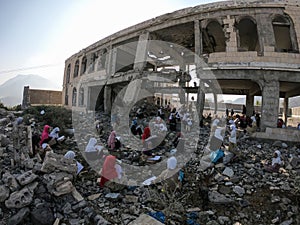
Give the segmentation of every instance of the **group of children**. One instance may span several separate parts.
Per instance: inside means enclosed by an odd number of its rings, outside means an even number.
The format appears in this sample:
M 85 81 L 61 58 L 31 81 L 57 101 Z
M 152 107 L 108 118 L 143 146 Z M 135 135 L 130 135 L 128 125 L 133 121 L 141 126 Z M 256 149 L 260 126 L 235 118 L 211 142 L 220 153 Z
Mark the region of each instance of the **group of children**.
M 32 135 L 32 145 L 34 153 L 34 155 L 38 153 L 43 159 L 47 151 L 52 151 L 52 148 L 63 142 L 65 140 L 65 136 L 60 136 L 59 134 L 60 130 L 59 127 L 52 128 L 52 127 L 46 124 L 47 125 L 44 125 L 42 133 L 40 136 L 37 134 L 36 133 Z
M 234 161 L 240 159 L 242 154 L 240 150 L 237 145 L 237 131 L 236 122 L 230 118 L 225 120 L 225 128 L 219 126 L 220 122 L 221 122 L 217 115 L 215 115 L 214 119 L 211 124 L 211 136 L 209 142 L 209 148 L 212 152 L 211 153 L 211 162 L 216 163 L 221 162 L 225 154 L 224 154 L 226 147 L 224 143 L 224 139 L 227 138 L 228 142 L 227 150 L 233 154 L 233 156 L 230 161 Z M 283 163 L 281 159 L 281 152 L 278 150 L 276 150 L 273 155 L 272 162 L 267 164 L 263 165 L 263 170 L 270 172 L 278 172 Z M 256 121 L 254 116 L 250 118 L 252 119 L 252 127 L 250 128 L 256 129 Z M 254 132 L 253 130 L 250 131 Z
M 43 128 L 42 134 L 40 136 L 36 133 L 32 135 L 32 145 L 34 153 L 34 155 L 38 154 L 41 158 L 43 161 L 45 157 L 47 152 L 54 152 L 54 149 L 59 145 L 65 141 L 65 137 L 64 135 L 60 136 L 60 129 L 61 128 L 57 127 L 52 128 L 52 127 L 46 124 Z M 82 170 L 84 168 L 82 164 L 75 160 L 75 156 L 76 156 L 75 152 L 71 150 L 70 150 L 65 153 L 64 158 L 74 160 L 76 161 L 77 169 L 77 174 L 79 174 Z

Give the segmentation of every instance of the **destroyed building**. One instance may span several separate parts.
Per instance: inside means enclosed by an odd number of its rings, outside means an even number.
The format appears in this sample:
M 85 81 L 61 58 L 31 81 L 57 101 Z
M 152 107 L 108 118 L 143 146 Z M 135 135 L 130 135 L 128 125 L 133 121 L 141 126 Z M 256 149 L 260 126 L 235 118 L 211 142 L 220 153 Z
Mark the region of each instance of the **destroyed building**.
M 62 92 L 60 91 L 48 90 L 32 89 L 28 86 L 24 86 L 23 93 L 22 108 L 24 109 L 30 107 L 28 106 L 47 105 L 52 105 L 61 106 L 62 102 Z
M 262 96 L 261 115 L 261 129 L 276 127 L 279 107 L 279 99 L 284 98 L 283 119 L 287 121 L 288 99 L 300 95 L 300 56 L 299 52 L 300 38 L 300 27 L 299 2 L 294 0 L 253 0 L 249 1 L 229 1 L 207 4 L 183 9 L 148 20 L 115 33 L 85 48 L 66 59 L 65 66 L 62 100 L 65 107 L 80 111 L 103 109 L 107 112 L 111 111 L 112 106 L 119 93 L 135 80 L 144 80 L 148 77 L 145 87 L 152 87 L 153 96 L 157 99 L 159 104 L 164 105 L 172 101 L 185 102 L 185 94 L 195 94 L 197 103 L 202 111 L 204 106 L 204 95 L 210 93 L 214 95 L 221 94 L 231 94 L 246 95 L 247 113 L 252 113 L 254 105 L 254 96 Z M 194 85 L 190 85 L 190 81 L 194 79 L 192 73 L 196 74 Z M 217 103 L 212 108 L 218 108 Z M 133 88 L 131 92 L 138 92 Z

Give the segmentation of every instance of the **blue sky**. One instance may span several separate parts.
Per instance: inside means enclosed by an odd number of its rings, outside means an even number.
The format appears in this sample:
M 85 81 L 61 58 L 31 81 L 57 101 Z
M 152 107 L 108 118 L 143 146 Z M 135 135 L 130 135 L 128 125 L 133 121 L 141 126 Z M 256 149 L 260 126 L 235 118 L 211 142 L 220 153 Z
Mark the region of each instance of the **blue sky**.
M 57 83 L 61 86 L 63 81 L 64 61 L 69 57 L 84 48 L 105 37 L 118 31 L 146 20 L 167 13 L 184 8 L 212 2 L 218 2 L 214 0 L 167 0 L 161 1 L 157 0 L 147 1 L 136 0 L 124 1 L 108 0 L 110 1 L 92 0 L 0 0 L 0 27 L 1 31 L 0 40 L 0 84 L 17 75 L 36 74 L 47 78 Z

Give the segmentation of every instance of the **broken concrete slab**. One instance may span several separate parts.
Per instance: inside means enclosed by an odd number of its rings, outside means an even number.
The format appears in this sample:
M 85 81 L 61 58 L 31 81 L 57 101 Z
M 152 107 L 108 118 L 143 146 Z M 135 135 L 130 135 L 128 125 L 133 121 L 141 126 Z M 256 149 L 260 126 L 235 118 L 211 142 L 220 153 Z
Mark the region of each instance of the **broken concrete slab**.
M 143 224 L 152 225 L 163 225 L 163 223 L 161 223 L 161 222 L 146 214 L 141 214 L 137 219 L 129 223 L 128 225 L 139 225 Z

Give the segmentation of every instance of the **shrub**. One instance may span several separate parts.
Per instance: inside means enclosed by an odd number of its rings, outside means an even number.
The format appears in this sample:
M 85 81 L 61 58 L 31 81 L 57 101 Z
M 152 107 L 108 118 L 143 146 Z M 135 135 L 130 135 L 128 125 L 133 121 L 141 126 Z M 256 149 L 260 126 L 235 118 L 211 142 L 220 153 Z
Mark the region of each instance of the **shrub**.
M 23 115 L 24 121 L 25 123 L 29 123 L 30 118 L 34 118 L 36 122 L 40 126 L 42 127 L 47 124 L 51 126 L 52 127 L 58 127 L 62 130 L 61 134 L 65 128 L 72 128 L 72 111 L 63 107 L 59 106 L 50 106 L 43 105 L 39 106 L 33 106 L 28 108 L 23 111 Z M 45 112 L 44 114 L 40 114 L 43 109 Z

